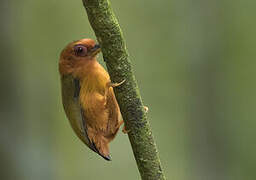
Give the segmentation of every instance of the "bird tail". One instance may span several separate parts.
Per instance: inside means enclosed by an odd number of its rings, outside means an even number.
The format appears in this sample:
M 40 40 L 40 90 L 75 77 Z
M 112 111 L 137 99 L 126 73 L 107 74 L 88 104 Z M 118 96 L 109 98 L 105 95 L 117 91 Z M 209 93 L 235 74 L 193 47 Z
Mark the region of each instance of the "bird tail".
M 109 151 L 109 147 L 108 143 L 109 143 L 107 139 L 102 135 L 101 134 L 97 134 L 97 135 L 93 137 L 92 142 L 93 145 L 95 150 L 96 150 L 95 152 L 99 154 L 101 156 L 106 160 L 111 161 L 111 157 Z

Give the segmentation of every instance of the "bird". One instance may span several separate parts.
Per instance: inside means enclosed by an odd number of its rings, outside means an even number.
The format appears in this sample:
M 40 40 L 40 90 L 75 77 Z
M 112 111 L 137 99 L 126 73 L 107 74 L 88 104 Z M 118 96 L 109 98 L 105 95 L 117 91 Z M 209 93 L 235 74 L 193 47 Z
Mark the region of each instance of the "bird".
M 119 83 L 112 83 L 109 74 L 97 60 L 97 56 L 101 49 L 99 45 L 93 39 L 82 39 L 69 43 L 62 51 L 59 60 L 59 71 L 61 83 L 62 101 L 65 113 L 75 133 L 90 149 L 98 154 L 106 160 L 110 161 L 111 159 L 109 148 L 109 144 L 115 137 L 119 129 L 123 122 L 118 104 L 114 93 L 113 88 L 121 85 L 126 81 L 124 80 Z M 127 133 L 124 126 L 123 132 Z

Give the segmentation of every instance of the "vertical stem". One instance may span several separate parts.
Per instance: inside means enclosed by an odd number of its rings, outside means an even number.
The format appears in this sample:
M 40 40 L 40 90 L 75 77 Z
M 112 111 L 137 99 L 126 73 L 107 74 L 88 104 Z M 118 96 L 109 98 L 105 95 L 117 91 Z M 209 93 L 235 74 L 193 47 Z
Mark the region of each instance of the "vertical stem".
M 97 37 L 97 39 L 101 46 L 104 59 L 106 63 L 112 82 L 120 82 L 125 79 L 125 83 L 121 86 L 115 88 L 115 93 L 126 127 L 129 132 L 128 134 L 133 151 L 141 176 L 143 180 L 161 180 L 165 179 L 162 169 L 156 145 L 154 141 L 151 129 L 144 110 L 138 87 L 135 77 L 133 73 L 131 64 L 121 29 L 115 16 L 111 8 L 108 0 L 82 0 L 85 8 L 91 25 Z

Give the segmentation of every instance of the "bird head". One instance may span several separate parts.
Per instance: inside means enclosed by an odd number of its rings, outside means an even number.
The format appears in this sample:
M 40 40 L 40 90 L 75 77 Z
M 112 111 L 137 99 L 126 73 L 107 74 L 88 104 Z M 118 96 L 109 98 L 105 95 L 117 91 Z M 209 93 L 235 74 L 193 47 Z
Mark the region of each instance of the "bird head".
M 96 55 L 101 51 L 100 47 L 94 40 L 90 39 L 80 39 L 82 40 L 75 41 L 68 44 L 62 51 L 60 57 L 59 66 L 59 70 L 61 74 L 67 74 L 72 73 L 75 69 L 83 66 L 84 65 L 89 64 L 93 61 L 96 61 Z

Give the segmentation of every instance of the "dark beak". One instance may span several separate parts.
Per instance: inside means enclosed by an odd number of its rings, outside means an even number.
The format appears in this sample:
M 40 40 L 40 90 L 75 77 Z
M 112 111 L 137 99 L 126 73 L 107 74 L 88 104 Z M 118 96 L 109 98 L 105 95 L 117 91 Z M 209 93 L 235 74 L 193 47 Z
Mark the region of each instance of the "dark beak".
M 91 49 L 91 56 L 95 56 L 101 51 L 100 46 L 101 45 L 97 44 Z

